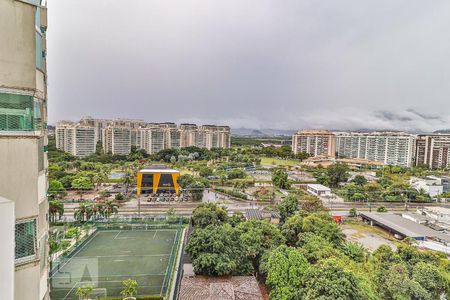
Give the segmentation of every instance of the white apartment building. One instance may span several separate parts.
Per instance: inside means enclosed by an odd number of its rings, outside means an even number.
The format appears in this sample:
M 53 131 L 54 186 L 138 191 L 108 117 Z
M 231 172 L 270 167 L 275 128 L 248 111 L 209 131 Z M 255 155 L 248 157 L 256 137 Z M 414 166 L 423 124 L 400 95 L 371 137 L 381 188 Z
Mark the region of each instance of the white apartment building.
M 320 156 L 329 157 L 334 157 L 336 150 L 336 139 L 335 135 L 331 132 L 327 130 L 299 130 L 292 138 L 292 150 L 294 154 L 303 153 L 307 153 L 314 157 Z
M 56 143 L 56 147 L 61 150 L 69 153 L 75 156 L 80 157 L 85 157 L 96 152 L 96 132 L 95 127 L 88 125 L 76 124 L 72 122 L 64 121 L 66 122 L 59 122 L 56 126 L 55 133 Z
M 199 127 L 199 131 L 197 137 L 197 143 L 198 147 L 210 149 L 215 148 L 231 148 L 230 137 L 230 127 L 226 126 L 207 125 L 203 125 Z
M 336 150 L 338 158 L 365 159 L 373 161 L 381 162 L 388 165 L 393 165 L 406 167 L 410 167 L 412 164 L 415 151 L 415 135 L 399 132 L 374 132 L 370 133 L 348 132 L 340 132 L 336 134 Z
M 140 148 L 145 150 L 149 154 L 154 154 L 164 149 L 165 149 L 165 138 L 166 134 L 164 129 L 154 126 L 153 127 L 141 129 L 140 132 Z
M 167 128 L 164 128 L 165 136 L 164 143 L 165 141 L 165 149 L 180 148 L 181 148 L 181 138 L 182 134 L 180 130 L 176 127 L 175 128 L 171 127 Z
M 48 203 L 46 195 L 48 186 L 47 175 L 47 103 L 46 44 L 47 12 L 40 0 L 0 0 L 0 157 L 0 229 L 2 240 L 0 255 L 0 299 L 10 300 L 39 299 L 49 299 L 48 274 Z
M 103 129 L 103 139 L 104 143 L 103 145 L 103 149 L 105 153 L 109 153 L 117 155 L 125 155 L 130 153 L 131 149 L 131 129 L 128 127 L 113 125 L 111 125 Z
M 107 127 L 107 126 L 113 122 L 112 120 L 104 119 L 96 119 L 90 116 L 85 116 L 81 118 L 79 123 L 82 125 L 94 127 L 95 133 L 95 144 L 99 141 L 103 143 L 102 138 L 102 130 Z
M 196 145 L 195 142 L 196 133 L 199 127 L 195 124 L 180 124 L 179 128 L 181 132 L 181 147 L 185 147 L 194 146 Z
M 101 142 L 105 153 L 122 154 L 128 154 L 131 150 L 131 146 L 135 146 L 139 149 L 144 149 L 147 153 L 152 154 L 165 149 L 178 148 L 193 146 L 210 149 L 213 148 L 231 148 L 230 127 L 226 126 L 206 125 L 198 126 L 194 124 L 180 124 L 180 126 L 172 122 L 158 123 L 147 123 L 141 120 L 119 119 L 114 120 L 96 119 L 89 117 L 84 117 L 77 123 L 69 121 L 59 121 L 55 130 L 57 148 L 70 153 L 79 157 L 84 157 L 95 152 L 97 142 Z M 94 131 L 93 147 L 91 142 L 92 128 Z M 98 131 L 101 131 L 101 137 L 98 137 Z M 114 132 L 113 128 L 117 128 Z M 76 127 L 78 131 L 74 130 Z

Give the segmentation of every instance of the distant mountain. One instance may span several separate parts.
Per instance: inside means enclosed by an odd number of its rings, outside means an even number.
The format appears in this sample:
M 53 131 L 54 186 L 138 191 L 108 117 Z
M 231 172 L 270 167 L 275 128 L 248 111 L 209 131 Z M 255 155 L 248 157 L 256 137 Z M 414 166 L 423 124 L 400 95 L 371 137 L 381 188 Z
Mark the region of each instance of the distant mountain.
M 447 134 L 450 133 L 450 129 L 440 129 L 442 130 L 437 130 L 432 133 L 443 133 Z
M 290 130 L 268 129 L 262 129 L 242 128 L 232 128 L 231 131 L 232 135 L 239 136 L 261 137 L 265 137 L 284 136 L 289 136 L 293 135 L 296 131 L 297 130 Z

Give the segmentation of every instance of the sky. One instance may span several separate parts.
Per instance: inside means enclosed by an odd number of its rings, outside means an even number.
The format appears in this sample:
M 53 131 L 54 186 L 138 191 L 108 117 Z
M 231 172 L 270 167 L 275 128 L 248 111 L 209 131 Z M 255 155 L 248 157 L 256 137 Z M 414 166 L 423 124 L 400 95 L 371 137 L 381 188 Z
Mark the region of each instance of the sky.
M 450 128 L 450 0 L 341 0 L 337 1 L 313 0 L 97 0 L 48 0 L 47 60 L 48 64 L 49 124 L 63 119 L 76 120 L 85 115 L 101 118 L 134 118 L 154 122 L 170 121 L 221 124 L 233 127 L 288 129 L 321 128 L 350 130 L 363 128 L 426 131 Z

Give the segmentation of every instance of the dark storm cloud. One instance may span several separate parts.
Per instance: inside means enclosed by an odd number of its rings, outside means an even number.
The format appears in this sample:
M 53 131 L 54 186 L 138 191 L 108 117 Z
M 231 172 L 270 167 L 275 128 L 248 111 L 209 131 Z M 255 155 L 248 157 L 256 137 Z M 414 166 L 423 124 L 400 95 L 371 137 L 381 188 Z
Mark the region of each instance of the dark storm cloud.
M 444 122 L 440 116 L 434 115 L 428 115 L 418 112 L 412 108 L 405 110 L 416 115 L 422 118 L 422 119 L 429 120 L 439 120 L 443 122 Z
M 406 122 L 414 120 L 410 117 L 406 116 L 402 116 L 398 114 L 388 111 L 377 111 L 379 112 L 375 112 L 376 117 L 377 117 L 383 120 L 390 121 L 399 121 Z
M 381 128 L 434 130 L 445 126 L 448 122 L 450 91 L 450 41 L 448 37 L 450 1 L 394 0 L 363 1 L 353 0 L 330 1 L 304 0 L 269 1 L 265 0 L 128 0 L 48 0 L 49 16 L 48 42 L 49 110 L 50 123 L 60 119 L 77 119 L 82 116 L 142 118 L 151 121 L 191 121 L 199 123 L 225 123 L 234 127 L 275 128 L 283 129 L 309 127 L 332 128 Z

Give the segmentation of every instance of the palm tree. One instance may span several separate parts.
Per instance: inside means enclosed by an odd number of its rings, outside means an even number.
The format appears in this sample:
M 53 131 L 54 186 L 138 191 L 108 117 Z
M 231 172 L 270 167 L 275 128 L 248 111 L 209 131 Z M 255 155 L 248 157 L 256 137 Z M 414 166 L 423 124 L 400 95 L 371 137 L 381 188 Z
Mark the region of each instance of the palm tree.
M 74 218 L 80 222 L 84 222 L 86 215 L 87 210 L 87 206 L 83 203 L 80 203 L 79 207 L 75 210 L 74 214 Z
M 118 212 L 118 205 L 111 201 L 107 201 L 104 206 L 104 216 L 108 219 L 113 214 L 117 214 Z
M 130 171 L 131 170 L 127 170 L 124 175 L 122 179 L 122 182 L 125 186 L 125 195 L 126 199 L 128 198 L 128 194 L 129 186 L 131 185 L 132 181 L 132 175 Z
M 64 213 L 64 204 L 60 201 L 50 201 L 49 204 L 49 212 L 50 222 L 52 223 L 56 221 L 56 215 L 59 215 L 59 220 Z
M 96 209 L 94 209 L 93 205 L 86 205 L 85 215 L 86 217 L 86 221 L 87 221 L 93 216 L 96 214 Z
M 99 186 L 104 183 L 108 179 L 108 175 L 107 175 L 106 171 L 100 171 L 94 175 L 92 180 L 95 185 L 96 192 L 98 190 Z

